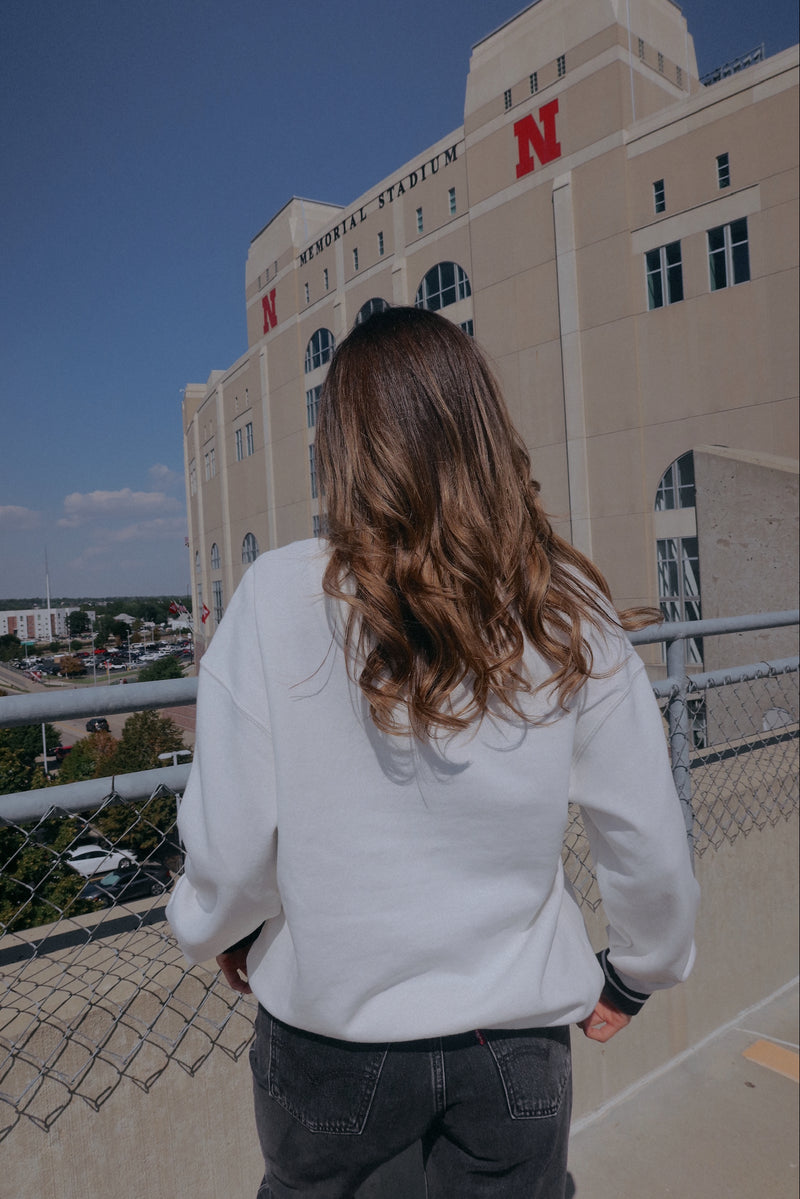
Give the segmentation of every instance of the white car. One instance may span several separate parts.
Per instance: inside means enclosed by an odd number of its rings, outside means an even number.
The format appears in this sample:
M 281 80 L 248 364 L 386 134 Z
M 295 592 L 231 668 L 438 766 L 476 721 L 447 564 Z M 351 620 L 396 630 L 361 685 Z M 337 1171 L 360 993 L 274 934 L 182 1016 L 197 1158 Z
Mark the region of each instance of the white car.
M 135 855 L 129 851 L 122 849 L 110 849 L 97 845 L 85 845 L 65 851 L 64 856 L 64 863 L 87 879 L 98 873 L 107 873 L 114 870 L 123 862 L 138 864 Z

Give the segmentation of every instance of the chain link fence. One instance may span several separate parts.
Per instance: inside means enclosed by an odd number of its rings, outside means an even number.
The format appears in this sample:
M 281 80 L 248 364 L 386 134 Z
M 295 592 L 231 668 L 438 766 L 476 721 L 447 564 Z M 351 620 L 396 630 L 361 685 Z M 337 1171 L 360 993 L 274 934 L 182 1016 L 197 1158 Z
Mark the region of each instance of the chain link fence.
M 214 970 L 203 966 L 187 969 L 164 918 L 165 895 L 181 868 L 181 849 L 175 826 L 178 795 L 161 784 L 145 800 L 123 800 L 113 786 L 104 800 L 85 812 L 51 807 L 35 820 L 4 819 L 0 800 L 0 1141 L 25 1117 L 47 1130 L 75 1097 L 98 1109 L 126 1078 L 147 1092 L 173 1062 L 193 1075 L 214 1051 L 238 1059 L 250 1043 L 255 1000 L 233 993 Z M 665 712 L 665 730 L 695 856 L 787 819 L 797 811 L 798 669 L 796 660 L 709 676 L 672 678 L 654 687 Z M 572 811 L 562 853 L 566 874 L 581 904 L 594 911 L 601 903 L 579 811 Z

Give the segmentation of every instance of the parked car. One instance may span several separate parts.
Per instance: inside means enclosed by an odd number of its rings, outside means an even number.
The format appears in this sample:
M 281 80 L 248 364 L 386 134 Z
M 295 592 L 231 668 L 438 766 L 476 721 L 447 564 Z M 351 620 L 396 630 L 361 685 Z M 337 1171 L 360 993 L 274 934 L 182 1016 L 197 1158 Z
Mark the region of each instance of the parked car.
M 97 718 L 91 718 L 86 723 L 86 731 L 92 733 L 102 731 L 109 732 L 109 725 L 107 719 L 102 717 Z
M 156 896 L 166 891 L 172 882 L 172 877 L 167 867 L 154 863 L 139 866 L 133 862 L 124 863 L 98 880 L 87 883 L 82 889 L 78 897 L 109 906 L 114 904 L 148 896 Z
M 66 865 L 86 878 L 99 874 L 117 869 L 123 862 L 128 862 L 138 866 L 137 858 L 129 850 L 108 848 L 95 844 L 88 844 L 66 850 L 64 854 L 64 861 Z

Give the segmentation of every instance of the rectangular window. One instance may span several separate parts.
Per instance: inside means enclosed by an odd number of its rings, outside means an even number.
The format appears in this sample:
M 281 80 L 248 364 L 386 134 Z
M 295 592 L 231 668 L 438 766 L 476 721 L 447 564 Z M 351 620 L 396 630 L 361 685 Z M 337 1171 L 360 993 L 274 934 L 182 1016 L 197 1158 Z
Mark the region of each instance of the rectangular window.
M 195 495 L 197 492 L 197 478 L 196 463 L 193 458 L 190 463 L 190 491 L 191 495 Z
M 683 88 L 683 75 L 681 66 L 676 66 L 676 81 L 679 87 Z
M 731 183 L 729 153 L 725 153 L 716 157 L 717 171 L 717 179 L 719 189 L 724 189 L 729 187 Z
M 678 241 L 645 253 L 648 302 L 649 311 L 684 300 L 683 291 L 681 245 Z
M 321 391 L 321 384 L 315 387 L 306 391 L 307 421 L 307 427 L 311 428 L 315 427 L 317 418 Z
M 645 56 L 645 45 L 643 40 L 640 36 L 638 39 L 638 56 L 640 60 L 644 60 Z
M 310 300 L 310 294 L 309 283 L 305 281 L 304 286 L 304 291 L 305 303 L 308 304 Z
M 659 52 L 658 55 L 658 69 L 661 74 L 664 70 L 664 58 L 663 53 Z
M 654 181 L 653 186 L 654 210 L 656 214 L 664 212 L 666 208 L 665 195 L 665 190 L 664 179 Z
M 206 482 L 210 479 L 210 461 L 209 454 L 206 452 L 204 455 L 204 476 Z
M 557 58 L 557 72 L 558 78 L 562 78 L 565 75 L 566 71 L 565 55 L 562 55 Z
M 454 186 L 448 189 L 448 195 L 449 211 L 450 215 L 455 215 L 457 210 L 456 203 L 456 191 Z
M 384 236 L 383 232 L 378 232 L 377 236 L 378 244 L 378 252 L 379 256 L 383 256 L 385 251 L 384 244 Z
M 209 452 L 210 470 L 210 476 L 211 478 L 215 477 L 216 473 L 215 448 L 212 447 Z
M 714 291 L 750 280 L 749 247 L 748 239 L 747 218 L 742 218 L 729 224 L 711 229 L 707 232 L 709 261 L 710 289 Z
M 474 323 L 472 319 L 470 319 L 460 323 L 459 327 L 466 333 L 470 336 L 474 336 Z
M 359 267 L 359 258 L 358 249 L 354 247 L 353 252 L 353 267 L 354 271 L 358 271 Z
M 530 94 L 535 95 L 538 91 L 538 72 L 532 72 L 529 77 L 530 85 Z
M 417 232 L 423 232 L 423 211 L 421 207 L 416 208 L 416 224 Z
M 246 450 L 247 456 L 251 456 L 254 452 L 254 441 L 253 424 L 252 422 L 248 422 L 245 427 L 246 443 Z
M 244 451 L 243 432 L 241 428 L 235 430 L 235 452 L 236 462 L 241 461 L 244 457 Z
M 659 604 L 666 620 L 673 622 L 701 619 L 701 602 L 698 543 L 697 537 L 659 539 L 656 544 L 657 555 Z M 702 639 L 687 640 L 687 660 L 694 664 L 702 664 Z
M 324 268 L 323 273 L 323 278 L 324 288 L 326 291 L 329 290 L 329 273 L 328 268 Z
M 312 515 L 312 532 L 314 537 L 326 536 L 327 532 L 327 520 L 325 515 Z
M 312 444 L 308 446 L 309 452 L 309 462 L 310 482 L 311 494 L 312 498 L 316 499 L 318 494 L 317 487 L 317 479 L 315 455 L 315 446 Z
M 223 605 L 222 582 L 218 580 L 212 582 L 213 610 L 214 620 L 217 625 L 221 622 L 223 614 Z
M 512 93 L 511 89 L 506 89 L 504 92 L 504 104 L 505 110 L 509 110 L 512 105 Z

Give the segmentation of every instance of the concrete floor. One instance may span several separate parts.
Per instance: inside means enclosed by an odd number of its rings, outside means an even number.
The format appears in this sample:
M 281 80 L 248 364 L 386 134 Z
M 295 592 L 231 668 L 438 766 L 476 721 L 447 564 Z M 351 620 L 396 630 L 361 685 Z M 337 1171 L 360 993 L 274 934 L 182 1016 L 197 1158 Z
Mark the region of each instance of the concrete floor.
M 798 987 L 794 985 L 760 1008 L 750 1012 L 601 1114 L 588 1117 L 573 1128 L 569 1161 L 577 1199 L 749 1199 L 796 1199 L 798 1192 Z

